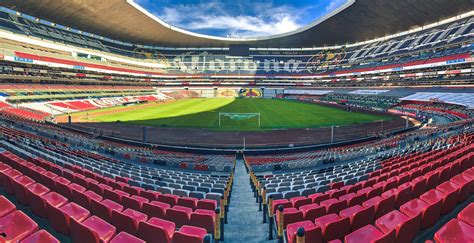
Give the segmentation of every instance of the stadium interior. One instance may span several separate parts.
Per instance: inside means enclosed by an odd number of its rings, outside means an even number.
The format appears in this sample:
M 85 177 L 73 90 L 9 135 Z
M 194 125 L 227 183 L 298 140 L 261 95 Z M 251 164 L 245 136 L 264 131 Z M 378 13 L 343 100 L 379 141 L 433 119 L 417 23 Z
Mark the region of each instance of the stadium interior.
M 122 1 L 4 0 L 0 5 L 0 242 L 149 243 L 240 242 L 330 243 L 400 242 L 474 242 L 474 2 L 470 0 L 350 0 L 326 17 L 298 30 L 274 36 L 236 39 L 201 35 L 175 28 L 157 20 L 132 0 Z

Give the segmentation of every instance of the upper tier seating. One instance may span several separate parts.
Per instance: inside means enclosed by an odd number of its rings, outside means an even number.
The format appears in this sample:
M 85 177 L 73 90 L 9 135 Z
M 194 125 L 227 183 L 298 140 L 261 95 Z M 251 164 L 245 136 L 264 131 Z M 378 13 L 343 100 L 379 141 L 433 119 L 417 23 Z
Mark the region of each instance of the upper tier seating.
M 1 110 L 0 109 L 0 113 L 13 116 L 22 117 L 28 119 L 39 121 L 42 121 L 46 119 L 50 114 L 45 113 L 40 111 L 33 111 L 25 109 L 15 108 L 6 108 Z
M 0 109 L 10 108 L 11 106 L 8 104 L 4 102 L 0 102 Z
M 379 70 L 396 69 L 403 67 L 407 63 L 414 65 L 424 64 L 429 60 L 433 62 L 444 62 L 443 58 L 448 56 L 453 60 L 468 58 L 468 56 L 461 57 L 457 56 L 469 53 L 471 46 L 462 44 L 471 40 L 474 29 L 474 22 L 473 17 L 467 17 L 441 25 L 395 37 L 354 46 L 328 50 L 314 50 L 302 51 L 300 56 L 291 56 L 292 60 L 304 63 L 311 61 L 331 64 L 312 67 L 302 65 L 297 69 L 293 69 L 299 73 L 304 72 L 308 74 L 323 73 L 327 75 L 354 72 L 363 72 Z M 28 36 L 36 41 L 44 39 L 58 43 L 101 51 L 108 55 L 112 54 L 141 59 L 147 59 L 146 64 L 133 66 L 139 66 L 140 73 L 151 64 L 157 64 L 151 60 L 157 59 L 161 60 L 164 56 L 169 57 L 168 62 L 170 68 L 168 73 L 173 74 L 192 73 L 196 72 L 194 67 L 195 63 L 174 61 L 175 57 L 185 55 L 187 60 L 202 54 L 196 53 L 191 55 L 183 54 L 188 51 L 179 52 L 155 47 L 138 47 L 131 43 L 118 42 L 95 35 L 90 35 L 70 30 L 60 26 L 53 26 L 42 22 L 38 22 L 22 16 L 2 11 L 0 18 L 0 25 L 2 29 L 19 35 Z M 266 61 L 273 59 L 274 63 L 286 62 L 288 58 L 284 57 L 275 60 L 275 56 L 256 55 L 250 59 L 256 63 L 258 74 L 286 74 L 278 64 L 269 70 L 262 67 Z M 227 52 L 212 50 L 203 50 L 208 56 L 207 61 L 218 60 L 224 63 L 228 63 Z M 106 62 L 105 58 L 99 56 L 95 58 L 83 58 L 67 56 L 68 59 L 80 61 L 82 65 L 91 65 L 95 67 L 101 62 Z M 236 73 L 235 68 L 228 68 L 226 64 L 222 70 L 216 71 L 220 74 Z M 27 52 L 23 55 L 17 52 L 15 55 L 28 59 L 32 57 Z M 253 74 L 255 70 L 239 70 L 239 72 L 248 72 Z M 217 74 L 215 70 L 211 70 L 204 75 Z M 109 68 L 116 68 L 110 67 L 108 63 L 102 66 Z M 81 72 L 79 76 L 86 76 Z M 66 60 L 68 64 L 72 60 Z
M 384 110 L 394 105 L 399 103 L 398 99 L 394 97 L 377 96 L 371 95 L 372 96 L 366 95 L 344 94 L 328 94 L 318 99 L 324 102 L 331 102 L 342 103 L 361 108 L 380 109 Z

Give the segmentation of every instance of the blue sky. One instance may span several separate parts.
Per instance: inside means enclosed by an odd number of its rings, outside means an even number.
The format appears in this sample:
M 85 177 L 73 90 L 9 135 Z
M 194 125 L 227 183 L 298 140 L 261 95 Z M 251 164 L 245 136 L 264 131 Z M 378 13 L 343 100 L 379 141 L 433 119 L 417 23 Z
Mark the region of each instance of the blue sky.
M 344 4 L 348 0 L 206 0 L 136 0 L 134 1 L 169 24 L 194 32 L 204 34 L 225 37 L 247 37 L 264 36 L 283 33 L 295 30 L 315 20 L 320 18 Z

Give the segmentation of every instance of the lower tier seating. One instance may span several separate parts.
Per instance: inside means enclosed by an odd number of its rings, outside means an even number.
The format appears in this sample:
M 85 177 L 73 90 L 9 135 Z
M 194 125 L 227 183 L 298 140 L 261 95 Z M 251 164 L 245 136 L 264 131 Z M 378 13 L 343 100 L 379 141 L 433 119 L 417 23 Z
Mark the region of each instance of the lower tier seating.
M 6 198 L 4 196 L 0 196 L 0 242 L 14 242 L 31 243 L 35 242 L 50 243 L 59 243 L 59 241 L 45 230 L 39 230 L 38 224 L 20 210 L 16 210 L 16 206 Z
M 50 225 L 55 231 L 70 236 L 74 242 L 120 242 L 124 240 L 132 242 L 202 242 L 220 231 L 220 212 L 215 201 L 205 200 L 201 201 L 183 198 L 178 198 L 173 195 L 147 194 L 156 199 L 151 201 L 146 198 L 135 195 L 131 196 L 123 191 L 103 184 L 96 184 L 93 179 L 77 175 L 70 176 L 68 170 L 46 161 L 39 162 L 33 158 L 24 159 L 12 153 L 3 151 L 0 155 L 0 185 L 5 193 L 14 195 L 19 203 L 29 206 L 32 212 L 40 217 L 47 218 Z M 31 229 L 24 235 L 33 233 L 39 227 L 33 221 L 27 229 Z M 5 206 L 0 212 L 15 210 Z M 172 205 L 168 204 L 163 201 L 175 203 Z M 21 216 L 11 215 L 15 219 Z
M 451 220 L 439 229 L 435 234 L 434 238 L 435 242 L 439 243 L 446 242 L 474 242 L 474 203 L 470 203 L 470 204 L 459 213 L 458 213 L 457 217 Z
M 316 193 L 305 196 L 300 196 L 285 198 L 273 198 L 272 194 L 268 199 L 267 207 L 270 223 L 276 225 L 278 237 L 286 237 L 287 242 L 296 242 L 298 231 L 303 231 L 306 241 L 313 242 L 340 240 L 347 242 L 369 242 L 373 241 L 382 242 L 411 242 L 418 234 L 422 230 L 433 226 L 442 215 L 446 215 L 454 209 L 457 204 L 466 201 L 474 191 L 474 135 L 460 135 L 449 138 L 453 141 L 458 141 L 456 145 L 437 150 L 430 151 L 399 159 L 389 159 L 390 163 L 382 161 L 382 168 L 369 174 L 369 178 L 351 185 L 339 184 L 333 184 L 324 192 Z M 260 199 L 265 203 L 265 192 L 263 191 Z

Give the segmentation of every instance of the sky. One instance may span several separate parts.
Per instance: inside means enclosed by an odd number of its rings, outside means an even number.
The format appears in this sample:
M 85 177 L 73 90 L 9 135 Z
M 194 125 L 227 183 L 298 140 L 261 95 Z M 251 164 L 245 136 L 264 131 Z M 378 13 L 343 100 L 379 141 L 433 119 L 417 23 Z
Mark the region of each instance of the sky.
M 136 0 L 134 1 L 157 17 L 174 26 L 197 33 L 222 37 L 233 37 L 238 38 L 266 36 L 284 33 L 292 31 L 304 26 L 322 17 L 341 6 L 348 0 Z

